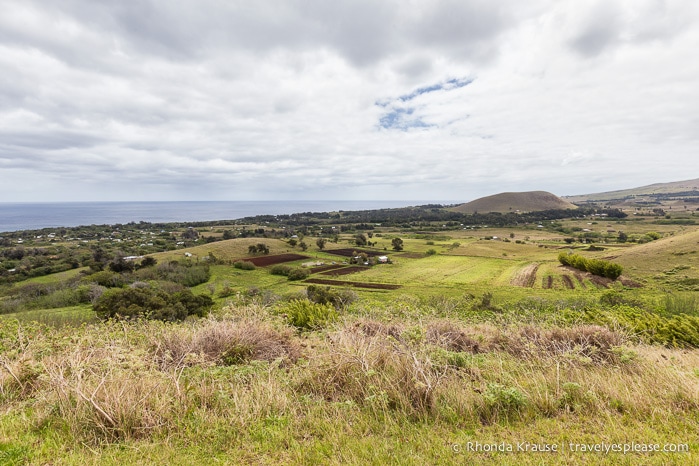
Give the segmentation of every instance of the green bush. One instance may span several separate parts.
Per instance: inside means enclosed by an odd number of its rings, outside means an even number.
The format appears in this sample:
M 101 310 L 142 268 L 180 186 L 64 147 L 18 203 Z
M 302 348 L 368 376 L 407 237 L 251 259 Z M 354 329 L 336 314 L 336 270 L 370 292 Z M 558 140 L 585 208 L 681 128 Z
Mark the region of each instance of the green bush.
M 125 282 L 124 278 L 120 274 L 110 271 L 105 270 L 103 271 L 97 272 L 91 275 L 87 276 L 85 280 L 110 288 L 118 288 L 124 286 Z
M 635 335 L 646 343 L 658 343 L 670 347 L 699 347 L 699 317 L 685 314 L 672 315 L 668 317 L 653 313 L 637 307 L 625 305 L 620 305 L 607 308 L 586 308 L 583 312 L 583 317 L 586 322 L 604 325 L 612 329 L 620 328 Z
M 213 304 L 212 299 L 205 295 L 195 295 L 189 290 L 184 290 L 169 294 L 163 290 L 151 287 L 134 287 L 123 289 L 111 289 L 104 292 L 96 301 L 92 308 L 101 319 L 116 318 L 135 318 L 142 317 L 155 320 L 172 321 L 184 320 L 188 315 L 204 316 Z
M 572 267 L 582 271 L 585 271 L 595 275 L 601 276 L 615 280 L 622 274 L 623 269 L 621 265 L 598 259 L 589 259 L 579 255 L 562 252 L 558 257 L 559 262 L 563 265 Z
M 236 261 L 233 265 L 235 269 L 248 270 L 255 270 L 256 266 L 251 262 L 247 261 Z
M 283 312 L 285 313 L 290 324 L 300 329 L 316 329 L 321 328 L 333 321 L 338 317 L 337 312 L 333 306 L 329 304 L 314 303 L 306 299 L 302 300 L 292 300 L 283 308 Z
M 293 281 L 306 279 L 310 274 L 310 272 L 306 269 L 299 268 L 295 268 L 290 271 L 287 276 L 289 280 Z
M 288 265 L 279 264 L 274 266 L 270 269 L 270 274 L 274 275 L 287 276 L 288 276 L 291 271 L 292 271 L 292 267 L 288 266 Z
M 357 300 L 357 296 L 354 291 L 345 289 L 336 290 L 328 286 L 324 287 L 313 285 L 307 287 L 307 295 L 309 300 L 315 303 L 324 304 L 331 304 L 337 309 L 342 309 Z

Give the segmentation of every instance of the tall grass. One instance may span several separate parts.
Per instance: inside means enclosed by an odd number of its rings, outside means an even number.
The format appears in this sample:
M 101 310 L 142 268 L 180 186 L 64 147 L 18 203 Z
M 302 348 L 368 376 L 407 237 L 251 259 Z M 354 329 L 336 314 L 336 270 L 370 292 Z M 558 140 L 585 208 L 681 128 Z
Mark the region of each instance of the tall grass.
M 5 440 L 29 447 L 23 451 L 29 464 L 59 461 L 66 455 L 77 455 L 69 462 L 143 462 L 142 452 L 150 452 L 150 462 L 170 462 L 168 455 L 197 464 L 203 457 L 248 463 L 385 463 L 397 458 L 408 463 L 483 462 L 490 458 L 483 456 L 454 457 L 449 443 L 478 435 L 483 439 L 495 439 L 517 432 L 525 439 L 550 435 L 549 440 L 563 442 L 578 434 L 597 441 L 627 439 L 630 432 L 671 420 L 675 430 L 654 431 L 653 436 L 663 441 L 681 440 L 677 435 L 689 432 L 699 414 L 699 352 L 641 345 L 623 334 L 593 325 L 534 327 L 528 321 L 503 325 L 470 322 L 465 319 L 437 317 L 383 319 L 379 316 L 345 317 L 319 330 L 296 330 L 270 307 L 257 304 L 229 307 L 218 316 L 179 323 L 141 322 L 107 322 L 68 329 L 5 320 L 0 328 L 0 433 Z M 581 464 L 585 458 L 553 457 L 517 458 L 523 462 Z M 536 431 L 551 420 L 567 426 L 567 431 Z M 21 432 L 12 429 L 23 418 L 23 424 L 40 428 Z M 660 455 L 651 461 L 659 464 L 668 458 Z

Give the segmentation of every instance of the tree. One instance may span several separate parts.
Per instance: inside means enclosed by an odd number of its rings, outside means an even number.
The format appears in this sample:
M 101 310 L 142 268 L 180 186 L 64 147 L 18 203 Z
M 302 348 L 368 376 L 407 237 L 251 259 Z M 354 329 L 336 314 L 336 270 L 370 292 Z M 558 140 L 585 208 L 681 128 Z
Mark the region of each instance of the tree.
M 400 238 L 393 238 L 392 241 L 392 246 L 395 251 L 399 251 L 403 250 L 403 240 Z
M 356 235 L 355 234 L 354 240 L 355 238 L 355 244 L 358 246 L 366 246 L 368 241 L 366 236 L 364 234 L 360 233 Z
M 144 258 L 143 259 L 140 264 L 140 268 L 151 267 L 157 265 L 157 261 L 154 257 L 148 256 Z
M 319 250 L 323 250 L 325 246 L 327 241 L 326 239 L 321 237 L 316 240 L 316 245 L 318 246 Z
M 308 245 L 303 241 L 302 240 L 299 244 L 299 247 L 303 250 L 301 251 L 306 251 L 308 249 Z
M 190 240 L 194 240 L 198 239 L 199 235 L 198 231 L 190 227 L 182 234 L 182 238 Z

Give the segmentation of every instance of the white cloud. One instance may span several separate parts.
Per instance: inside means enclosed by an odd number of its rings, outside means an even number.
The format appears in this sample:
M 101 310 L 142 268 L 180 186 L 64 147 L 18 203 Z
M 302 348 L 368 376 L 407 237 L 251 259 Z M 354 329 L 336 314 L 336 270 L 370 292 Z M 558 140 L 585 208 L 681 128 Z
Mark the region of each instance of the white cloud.
M 625 186 L 699 176 L 690 172 L 699 131 L 696 50 L 699 45 L 698 10 L 691 1 L 622 0 L 595 3 L 567 1 L 507 2 L 468 1 L 256 2 L 97 2 L 66 0 L 58 2 L 4 1 L 0 27 L 0 168 L 3 174 L 0 195 L 3 200 L 150 199 L 359 198 L 464 200 L 504 190 L 547 189 L 563 195 L 617 188 L 622 173 Z

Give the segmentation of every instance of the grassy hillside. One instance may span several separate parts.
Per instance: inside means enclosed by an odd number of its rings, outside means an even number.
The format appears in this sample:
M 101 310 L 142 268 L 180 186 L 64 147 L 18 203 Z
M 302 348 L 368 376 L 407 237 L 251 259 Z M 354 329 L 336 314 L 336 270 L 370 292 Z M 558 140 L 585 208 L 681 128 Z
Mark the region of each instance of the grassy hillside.
M 575 205 L 558 197 L 551 193 L 543 191 L 533 191 L 529 192 L 507 192 L 485 197 L 463 204 L 452 209 L 457 212 L 466 213 L 477 213 L 499 212 L 503 213 L 520 211 L 524 212 L 563 209 L 576 209 Z
M 613 255 L 613 260 L 626 268 L 629 274 L 639 277 L 647 277 L 649 283 L 655 283 L 665 286 L 670 285 L 674 288 L 695 290 L 699 289 L 699 231 L 695 230 L 671 236 L 652 242 L 625 249 Z
M 342 225 L 335 216 L 316 229 L 273 225 L 288 236 L 237 238 L 223 241 L 175 243 L 174 235 L 161 236 L 174 250 L 149 255 L 157 261 L 138 258 L 128 264 L 111 257 L 66 271 L 4 284 L 0 289 L 0 444 L 0 464 L 488 464 L 693 464 L 699 461 L 696 426 L 699 421 L 699 266 L 699 227 L 676 221 L 677 215 L 613 217 L 592 213 L 584 217 L 492 226 L 417 218 L 386 226 L 368 216 Z M 149 305 L 183 290 L 208 299 L 210 315 L 171 322 L 148 320 L 99 320 L 92 304 L 130 290 L 163 292 L 144 302 Z M 570 252 L 588 259 L 603 259 L 623 265 L 623 276 L 614 281 L 561 265 L 558 256 Z M 651 444 L 690 451 L 600 453 L 580 451 L 580 445 L 604 444 Z M 521 451 L 519 445 L 556 445 L 557 453 Z M 472 450 L 473 444 L 512 446 L 512 452 Z M 25 259 L 8 258 L 6 268 L 33 265 Z M 270 253 L 251 253 L 248 247 L 263 242 Z M 291 234 L 299 235 L 309 247 L 292 246 Z M 302 272 L 294 281 L 278 270 Z M 36 255 L 37 265 L 52 260 L 48 254 Z M 315 242 L 323 233 L 329 237 L 323 248 Z M 4 249 L 15 256 L 21 251 L 14 245 Z M 259 225 L 245 224 L 246 231 L 258 231 Z M 391 260 L 386 264 L 372 258 L 384 255 Z
M 121 464 L 515 464 L 692 464 L 699 460 L 696 425 L 699 419 L 698 352 L 644 345 L 629 335 L 594 325 L 554 323 L 503 310 L 495 324 L 490 310 L 472 308 L 467 301 L 439 301 L 422 305 L 405 296 L 388 306 L 360 306 L 311 331 L 293 328 L 288 321 L 289 305 L 240 304 L 226 307 L 209 318 L 178 324 L 151 322 L 100 323 L 73 328 L 43 328 L 30 324 L 10 324 L 0 328 L 3 369 L 0 373 L 0 464 L 116 465 Z M 668 451 L 630 453 L 581 451 L 582 444 L 655 445 Z M 513 451 L 484 451 L 475 445 L 501 445 Z M 556 452 L 531 451 L 542 445 L 555 446 Z
M 699 178 L 696 179 L 665 183 L 658 183 L 640 187 L 614 191 L 572 196 L 565 196 L 564 199 L 570 202 L 577 203 L 592 201 L 619 200 L 629 197 L 638 196 L 643 196 L 655 194 L 667 194 L 699 190 Z

